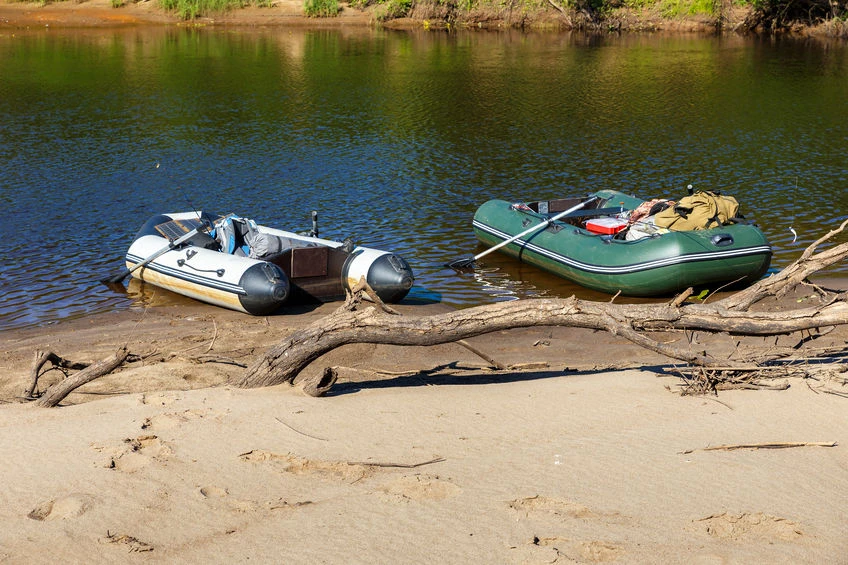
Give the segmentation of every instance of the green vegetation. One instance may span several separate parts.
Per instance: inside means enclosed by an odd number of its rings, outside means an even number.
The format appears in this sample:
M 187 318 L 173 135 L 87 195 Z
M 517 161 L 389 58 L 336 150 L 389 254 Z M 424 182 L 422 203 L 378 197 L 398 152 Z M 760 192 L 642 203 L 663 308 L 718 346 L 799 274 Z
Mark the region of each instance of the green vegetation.
M 407 16 L 412 6 L 412 0 L 385 0 L 384 2 L 380 2 L 380 9 L 377 13 L 377 19 L 383 21 Z
M 775 31 L 788 28 L 795 24 L 808 25 L 815 25 L 830 22 L 844 22 L 848 16 L 848 0 L 751 0 L 751 4 L 754 10 L 754 24 L 767 31 Z
M 717 12 L 716 0 L 660 0 L 660 11 L 663 16 L 669 18 L 675 18 L 700 15 L 715 16 Z
M 578 27 L 601 29 L 617 29 L 615 24 L 621 10 L 651 11 L 668 19 L 695 17 L 713 18 L 717 22 L 722 21 L 722 9 L 726 10 L 728 4 L 721 0 L 451 0 L 419 0 L 416 4 L 415 16 L 428 24 L 439 21 L 452 25 L 465 23 L 470 24 L 487 20 L 506 20 L 507 25 L 523 25 L 526 15 L 550 10 L 552 6 L 572 16 L 572 22 Z M 848 0 L 731 0 L 752 10 L 743 27 L 768 31 L 780 31 L 796 25 L 812 26 L 831 22 L 843 24 L 848 20 Z M 266 7 L 273 5 L 273 0 L 160 0 L 161 6 L 187 20 L 252 5 Z M 351 6 L 357 9 L 373 8 L 375 18 L 381 21 L 410 16 L 414 0 L 349 0 Z M 304 15 L 311 17 L 335 17 L 340 11 L 339 0 L 303 0 Z M 113 7 L 119 7 L 132 0 L 110 0 Z
M 304 11 L 307 16 L 312 17 L 333 17 L 339 14 L 340 8 L 337 0 L 305 0 L 304 5 Z
M 159 0 L 162 8 L 166 10 L 175 12 L 182 18 L 186 20 L 194 19 L 199 16 L 225 12 L 237 8 L 243 8 L 248 6 L 269 7 L 272 5 L 272 0 Z

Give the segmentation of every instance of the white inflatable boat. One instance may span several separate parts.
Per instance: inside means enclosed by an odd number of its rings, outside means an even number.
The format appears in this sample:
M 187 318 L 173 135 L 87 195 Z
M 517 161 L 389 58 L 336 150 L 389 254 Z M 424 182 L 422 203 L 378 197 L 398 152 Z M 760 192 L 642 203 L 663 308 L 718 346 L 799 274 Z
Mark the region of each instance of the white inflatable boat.
M 198 300 L 255 315 L 268 315 L 289 301 L 322 301 L 338 300 L 363 277 L 383 301 L 391 303 L 400 301 L 407 295 L 414 282 L 412 269 L 404 259 L 389 252 L 273 229 L 234 215 L 220 217 L 207 213 L 187 212 L 153 216 L 141 227 L 126 255 L 126 264 L 133 276 L 149 283 Z M 145 261 L 144 266 L 133 268 Z

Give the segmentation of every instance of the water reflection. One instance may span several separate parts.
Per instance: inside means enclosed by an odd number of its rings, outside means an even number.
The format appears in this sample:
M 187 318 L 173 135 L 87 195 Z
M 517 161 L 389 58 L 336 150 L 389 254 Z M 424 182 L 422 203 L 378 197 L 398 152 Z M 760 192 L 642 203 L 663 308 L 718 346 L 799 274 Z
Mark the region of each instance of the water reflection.
M 322 235 L 395 251 L 410 260 L 417 278 L 410 300 L 441 300 L 459 307 L 523 297 L 576 295 L 601 300 L 608 299 L 494 253 L 471 273 L 458 274 L 444 264 L 480 251 L 471 229 L 473 210 L 487 199 L 534 200 L 614 188 L 646 197 L 680 197 L 689 183 L 736 196 L 746 216 L 757 221 L 775 246 L 774 266 L 785 266 L 813 241 L 844 218 L 848 205 L 844 191 L 847 99 L 842 95 L 848 72 L 844 46 L 754 39 L 557 34 L 396 32 L 376 29 L 326 30 L 281 29 L 264 31 L 159 28 L 122 30 L 32 31 L 0 36 L 0 201 L 3 205 L 0 329 L 148 303 L 144 294 L 116 293 L 95 281 L 117 270 L 135 231 L 151 214 L 196 209 L 238 213 L 284 229 L 308 230 L 310 210 L 319 210 Z M 828 271 L 842 274 L 848 267 L 839 264 Z

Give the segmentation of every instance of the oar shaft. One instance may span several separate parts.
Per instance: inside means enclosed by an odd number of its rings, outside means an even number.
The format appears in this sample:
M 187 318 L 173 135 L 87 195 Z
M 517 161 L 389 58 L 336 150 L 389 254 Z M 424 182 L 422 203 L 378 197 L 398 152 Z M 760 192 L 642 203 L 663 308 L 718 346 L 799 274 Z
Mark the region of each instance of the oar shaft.
M 187 241 L 199 232 L 201 228 L 205 228 L 205 224 L 200 226 L 190 231 L 171 242 L 166 246 L 135 265 L 129 269 L 127 274 L 131 274 L 136 270 L 143 267 L 156 259 L 165 253 Z
M 597 199 L 597 197 L 591 197 L 575 206 L 557 214 L 551 218 L 547 219 L 540 223 L 531 227 L 520 233 L 474 256 L 473 260 L 475 261 L 525 236 L 548 226 L 554 222 L 581 208 Z

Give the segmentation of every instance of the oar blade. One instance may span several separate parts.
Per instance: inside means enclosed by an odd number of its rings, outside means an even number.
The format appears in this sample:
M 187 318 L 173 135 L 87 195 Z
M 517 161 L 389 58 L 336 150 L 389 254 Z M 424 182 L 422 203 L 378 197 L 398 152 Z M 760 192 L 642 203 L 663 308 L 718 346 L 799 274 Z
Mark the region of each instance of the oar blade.
M 465 270 L 471 268 L 475 265 L 476 261 L 476 257 L 470 257 L 466 258 L 458 259 L 447 264 L 446 263 L 446 267 L 451 268 L 457 270 Z
M 124 272 L 100 279 L 100 282 L 107 285 L 111 285 L 121 283 L 125 278 L 131 274 L 129 270 L 125 268 Z

